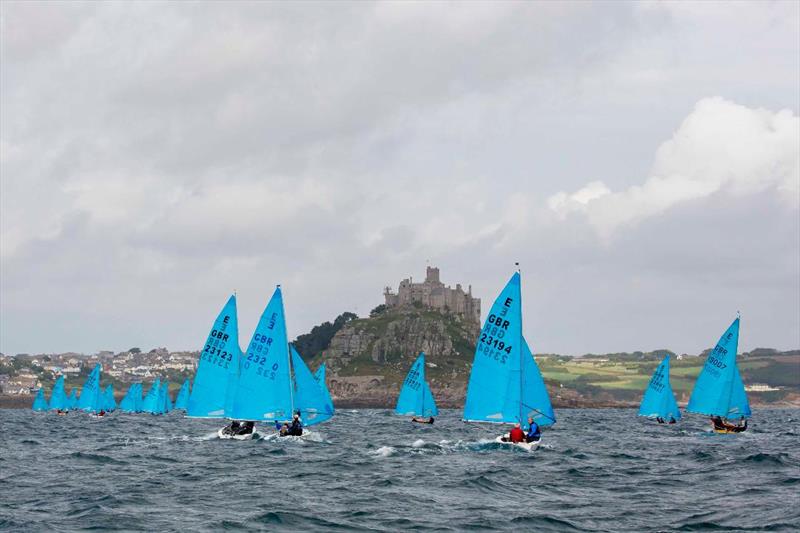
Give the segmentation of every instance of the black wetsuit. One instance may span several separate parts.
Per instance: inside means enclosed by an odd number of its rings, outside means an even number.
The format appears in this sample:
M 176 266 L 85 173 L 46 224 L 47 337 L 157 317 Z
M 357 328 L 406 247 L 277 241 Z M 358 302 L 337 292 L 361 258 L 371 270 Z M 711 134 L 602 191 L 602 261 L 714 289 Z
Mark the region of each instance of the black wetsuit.
M 302 424 L 299 419 L 294 419 L 286 435 L 295 436 L 302 436 L 303 431 Z

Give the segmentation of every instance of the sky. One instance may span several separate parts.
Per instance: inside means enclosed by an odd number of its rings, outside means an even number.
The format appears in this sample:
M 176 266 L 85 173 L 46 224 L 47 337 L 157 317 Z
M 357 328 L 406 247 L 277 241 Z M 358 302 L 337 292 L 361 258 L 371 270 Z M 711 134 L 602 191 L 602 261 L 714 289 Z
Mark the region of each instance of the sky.
M 364 316 L 383 300 L 382 289 L 410 276 L 422 281 L 427 263 L 440 268 L 444 283 L 470 285 L 486 311 L 519 262 L 523 281 L 524 332 L 534 352 L 572 354 L 662 349 L 694 354 L 713 345 L 739 311 L 742 317 L 740 351 L 761 347 L 800 349 L 800 2 L 508 2 L 254 3 L 126 2 L 3 2 L 0 6 L 0 352 L 9 354 L 166 347 L 172 350 L 199 349 L 215 317 L 232 291 L 238 294 L 240 335 L 245 346 L 276 284 L 283 287 L 290 338 L 347 310 Z

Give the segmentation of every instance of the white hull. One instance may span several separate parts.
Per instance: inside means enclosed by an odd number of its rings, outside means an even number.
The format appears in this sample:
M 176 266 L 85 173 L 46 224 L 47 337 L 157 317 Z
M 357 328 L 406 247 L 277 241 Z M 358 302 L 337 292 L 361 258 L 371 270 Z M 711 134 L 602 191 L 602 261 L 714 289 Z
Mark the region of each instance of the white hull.
M 254 431 L 251 433 L 243 435 L 231 435 L 223 432 L 224 428 L 220 428 L 217 433 L 217 435 L 220 439 L 229 440 L 249 440 L 257 437 L 257 432 Z
M 505 445 L 517 447 L 523 449 L 527 451 L 533 451 L 537 449 L 541 442 L 541 440 L 534 442 L 526 443 L 528 442 L 523 442 L 513 443 L 509 441 L 503 441 L 502 439 L 506 435 L 502 435 L 495 438 L 494 442 Z

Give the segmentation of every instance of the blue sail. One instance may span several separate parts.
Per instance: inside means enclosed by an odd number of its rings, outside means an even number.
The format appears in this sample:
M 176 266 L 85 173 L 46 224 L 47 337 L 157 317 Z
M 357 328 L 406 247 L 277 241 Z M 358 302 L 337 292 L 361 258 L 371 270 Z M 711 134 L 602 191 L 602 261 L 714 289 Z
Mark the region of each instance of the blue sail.
M 101 407 L 107 411 L 112 411 L 116 410 L 117 406 L 116 401 L 114 397 L 113 385 L 109 384 L 104 391 L 102 403 Z
M 135 395 L 138 384 L 135 383 L 130 385 L 124 397 L 120 402 L 119 407 L 121 411 L 128 413 L 134 413 L 136 410 Z
M 174 409 L 186 410 L 188 403 L 190 387 L 189 379 L 186 379 L 182 385 L 175 400 Z
M 425 378 L 425 355 L 422 351 L 409 370 L 402 386 L 397 402 L 395 410 L 395 414 L 409 416 L 436 416 L 438 413 L 432 394 Z
M 323 362 L 314 374 L 314 378 L 319 385 L 325 398 L 326 402 L 329 406 L 331 412 L 334 413 L 334 405 L 328 388 L 326 382 L 326 366 Z
M 232 294 L 217 317 L 208 336 L 201 354 L 186 408 L 187 416 L 203 418 L 223 418 L 231 411 L 240 365 L 241 353 L 239 345 L 236 297 Z
M 159 407 L 158 403 L 160 390 L 160 379 L 157 378 L 152 384 L 142 403 L 142 411 L 153 414 L 157 414 Z
M 736 364 L 740 323 L 738 316 L 723 335 L 708 357 L 698 377 L 686 409 L 689 412 L 711 416 L 732 417 L 750 416 L 750 411 L 743 385 Z
M 78 399 L 77 392 L 75 388 L 72 388 L 70 394 L 68 398 L 68 408 L 71 409 L 76 409 L 78 404 Z
M 527 418 L 532 417 L 539 426 L 546 427 L 554 424 L 556 420 L 548 393 L 540 370 L 526 341 L 523 336 L 522 344 L 523 348 L 523 357 L 522 370 L 523 382 L 522 389 L 523 419 L 522 426 L 528 428 Z
M 99 404 L 100 382 L 101 365 L 98 362 L 87 378 L 81 390 L 78 406 L 81 410 L 93 412 L 98 411 Z
M 143 404 L 144 400 L 143 393 L 143 384 L 139 382 L 136 386 L 136 390 L 133 396 L 135 409 L 135 413 L 139 413 L 143 412 Z
M 161 397 L 161 413 L 165 414 L 170 412 L 173 408 L 171 400 L 169 394 L 169 383 L 168 381 L 162 384 Z
M 326 366 L 324 362 L 323 362 L 314 374 L 314 376 L 315 380 L 319 383 L 325 384 L 326 382 Z
M 656 369 L 653 374 L 640 404 L 639 415 L 652 418 L 658 417 L 668 421 L 672 418 L 679 420 L 681 415 L 670 384 L 670 359 L 668 354 L 662 361 Z
M 520 274 L 515 273 L 494 302 L 477 341 L 476 351 L 468 384 L 467 393 L 463 416 L 464 420 L 471 421 L 500 423 L 505 422 L 523 422 L 522 393 L 522 342 Z
M 284 309 L 281 290 L 278 286 L 261 317 L 248 347 L 246 359 L 244 355 L 240 367 L 240 375 L 236 386 L 229 418 L 256 421 L 282 421 L 290 418 L 294 409 L 292 385 L 290 375 L 290 359 L 285 324 Z
M 751 416 L 751 412 L 749 403 L 741 377 L 737 366 L 735 373 L 733 385 L 732 387 L 730 404 L 726 417 L 731 419 Z
M 333 405 L 327 392 L 315 378 L 292 345 L 290 348 L 291 354 L 295 388 L 294 393 L 294 404 L 295 410 L 300 411 L 301 417 L 305 426 L 309 426 L 321 423 L 331 418 L 334 413 Z
M 49 409 L 64 411 L 70 409 L 70 405 L 68 397 L 67 397 L 64 385 L 64 376 L 60 375 L 57 379 L 54 385 L 49 404 Z
M 41 387 L 37 392 L 36 396 L 33 403 L 32 408 L 35 411 L 48 411 L 48 403 L 45 397 L 44 392 Z

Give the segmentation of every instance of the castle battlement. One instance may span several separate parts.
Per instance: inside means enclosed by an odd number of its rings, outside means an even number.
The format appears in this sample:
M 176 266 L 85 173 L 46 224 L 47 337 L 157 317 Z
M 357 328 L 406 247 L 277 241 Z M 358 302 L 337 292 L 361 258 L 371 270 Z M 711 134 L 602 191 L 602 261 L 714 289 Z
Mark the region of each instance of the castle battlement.
M 396 294 L 389 286 L 384 289 L 385 305 L 389 308 L 418 302 L 430 308 L 453 313 L 461 316 L 467 321 L 480 325 L 480 299 L 472 297 L 471 284 L 465 293 L 460 283 L 454 289 L 444 285 L 440 280 L 439 268 L 433 267 L 427 267 L 425 280 L 421 283 L 414 283 L 411 277 L 401 281 Z

